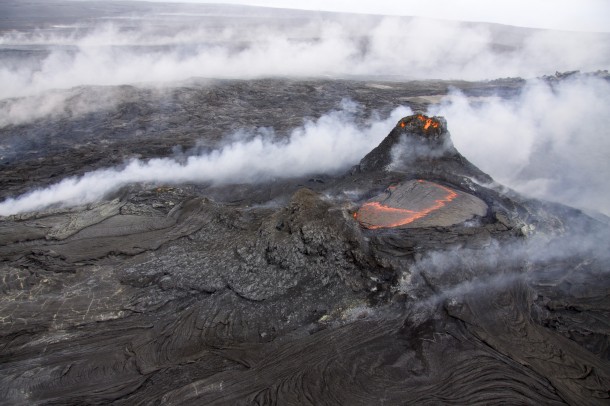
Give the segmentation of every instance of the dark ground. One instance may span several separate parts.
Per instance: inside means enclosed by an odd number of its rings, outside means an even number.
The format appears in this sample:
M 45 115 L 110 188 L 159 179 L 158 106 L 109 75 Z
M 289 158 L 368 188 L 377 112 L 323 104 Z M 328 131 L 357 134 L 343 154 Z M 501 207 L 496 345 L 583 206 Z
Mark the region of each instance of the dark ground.
M 352 168 L 336 174 L 311 174 L 298 179 L 279 179 L 257 184 L 181 184 L 127 185 L 103 201 L 79 207 L 50 209 L 0 218 L 0 403 L 9 405 L 156 404 L 360 405 L 449 404 L 539 404 L 604 405 L 609 403 L 610 363 L 609 343 L 610 325 L 608 227 L 573 208 L 525 198 L 495 183 L 453 148 L 444 119 L 438 129 L 424 129 L 423 122 L 410 116 L 388 130 L 389 136 Z M 157 86 L 80 87 L 43 94 L 66 101 L 61 110 L 31 120 L 0 126 L 0 200 L 96 169 L 123 164 L 128 159 L 188 155 L 216 149 L 235 130 L 273 127 L 279 137 L 351 99 L 362 107 L 354 119 L 364 123 L 375 110 L 383 118 L 400 103 L 421 111 L 455 86 L 470 96 L 514 96 L 525 83 L 517 78 L 482 82 L 446 81 L 400 81 L 382 77 L 353 80 L 307 79 L 214 80 L 203 78 Z M 31 7 L 27 19 L 11 13 L 0 15 L 0 29 L 10 30 L 79 22 L 101 15 L 120 15 L 145 6 L 131 3 L 89 2 L 78 10 L 58 8 L 58 2 L 4 2 L 3 9 Z M 406 227 L 369 229 L 357 221 L 359 207 L 371 201 L 427 207 L 438 195 L 420 199 L 416 191 L 448 188 L 464 199 Z M 0 48 L 2 61 L 37 61 L 46 50 Z M 435 153 L 419 156 L 392 156 L 392 148 L 407 139 Z M 18 100 L 2 99 L 0 105 L 5 110 Z M 418 179 L 433 189 L 412 188 Z M 281 11 L 275 11 L 264 18 L 275 20 Z
M 345 175 L 277 181 L 259 185 L 125 187 L 116 199 L 84 207 L 23 214 L 5 218 L 0 222 L 2 291 L 0 396 L 6 404 L 409 404 L 605 404 L 608 400 L 608 312 L 607 255 L 597 243 L 581 244 L 592 239 L 607 240 L 608 228 L 573 209 L 530 200 L 480 185 L 492 181 L 451 147 L 435 157 L 423 156 L 399 170 L 388 171 L 392 147 L 404 135 L 435 148 L 450 145 L 444 121 L 440 129 L 424 130 L 422 121 L 409 119 L 406 127 L 397 126 L 382 144 Z M 53 178 L 115 163 L 132 154 L 145 157 L 166 155 L 173 145 L 192 146 L 195 139 L 182 131 L 187 128 L 211 131 L 210 147 L 240 122 L 266 126 L 272 116 L 276 128 L 287 129 L 299 121 L 297 110 L 315 118 L 347 94 L 370 110 L 386 111 L 400 97 L 444 93 L 446 82 L 394 84 L 384 92 L 359 82 L 258 81 L 194 84 L 161 93 L 126 86 L 116 90 L 129 99 L 113 109 L 76 119 L 56 118 L 2 130 L 5 137 L 16 133 L 35 141 L 37 132 L 71 134 L 77 143 L 22 144 L 19 154 L 33 158 L 4 162 L 3 189 L 15 192 L 51 182 Z M 429 221 L 418 227 L 366 230 L 352 216 L 360 204 L 389 187 L 413 179 L 425 179 L 481 199 L 487 207 L 486 214 L 452 226 L 441 226 Z M 135 142 L 116 128 L 142 129 L 151 142 Z M 463 84 L 470 92 L 486 92 L 490 84 Z M 196 105 L 213 105 L 215 99 L 220 104 L 192 115 Z M 282 97 L 282 113 L 269 110 Z M 357 198 L 342 192 L 360 190 Z M 185 103 L 165 103 L 178 97 Z M 298 90 L 300 99 L 289 98 Z

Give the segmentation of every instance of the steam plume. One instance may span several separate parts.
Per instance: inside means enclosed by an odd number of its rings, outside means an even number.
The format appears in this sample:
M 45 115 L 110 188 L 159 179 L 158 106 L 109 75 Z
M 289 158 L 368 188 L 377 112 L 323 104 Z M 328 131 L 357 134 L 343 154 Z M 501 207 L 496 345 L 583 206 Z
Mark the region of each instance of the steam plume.
M 185 161 L 168 158 L 130 161 L 125 167 L 96 170 L 79 177 L 68 178 L 46 188 L 32 191 L 21 197 L 8 199 L 0 204 L 0 215 L 6 215 L 43 208 L 52 205 L 76 205 L 100 200 L 105 195 L 126 184 L 138 182 L 177 183 L 191 182 L 232 183 L 243 183 L 264 181 L 276 177 L 291 177 L 312 173 L 330 173 L 340 171 L 355 163 L 382 140 L 389 129 L 402 117 L 412 113 L 407 107 L 398 107 L 384 120 L 372 118 L 363 126 L 356 125 L 357 105 L 344 99 L 341 109 L 329 113 L 314 121 L 308 121 L 301 127 L 294 129 L 287 139 L 277 139 L 271 130 L 263 129 L 249 135 L 247 140 L 235 141 L 220 149 L 207 154 L 187 157 Z
M 470 100 L 458 91 L 454 92 L 439 105 L 432 107 L 430 113 L 442 115 L 447 118 L 453 141 L 457 149 L 470 160 L 501 183 L 509 186 L 527 195 L 610 214 L 610 184 L 606 181 L 610 170 L 610 87 L 610 82 L 594 77 L 579 77 L 552 85 L 541 81 L 531 81 L 518 97 L 506 100 L 496 96 L 486 100 Z
M 557 70 L 594 70 L 610 68 L 610 35 L 521 29 L 484 24 L 465 23 L 417 18 L 327 15 L 302 19 L 280 19 L 271 25 L 266 19 L 244 26 L 238 26 L 230 19 L 214 18 L 214 24 L 209 24 L 204 13 L 196 25 L 185 15 L 183 24 L 162 15 L 149 15 L 129 19 L 129 26 L 124 26 L 117 20 L 69 30 L 20 32 L 10 32 L 0 35 L 0 45 L 7 47 L 37 47 L 48 52 L 36 60 L 0 60 L 0 98 L 27 96 L 51 89 L 72 87 L 80 85 L 115 85 L 140 82 L 157 83 L 186 79 L 191 77 L 246 78 L 277 76 L 396 76 L 414 78 L 480 79 L 513 76 L 533 77 Z
M 526 281 L 530 284 L 546 284 L 572 278 L 580 283 L 585 278 L 604 278 L 609 271 L 605 265 L 610 258 L 605 242 L 610 236 L 605 229 L 592 230 L 575 228 L 564 234 L 553 236 L 536 234 L 529 238 L 502 243 L 493 239 L 484 249 L 472 249 L 460 247 L 445 251 L 430 251 L 401 276 L 398 289 L 404 293 L 417 295 L 417 282 L 423 274 L 427 281 L 433 280 L 440 290 L 419 303 L 423 307 L 434 306 L 448 299 L 486 294 L 491 289 L 503 289 L 519 280 Z M 573 272 L 576 267 L 579 271 Z

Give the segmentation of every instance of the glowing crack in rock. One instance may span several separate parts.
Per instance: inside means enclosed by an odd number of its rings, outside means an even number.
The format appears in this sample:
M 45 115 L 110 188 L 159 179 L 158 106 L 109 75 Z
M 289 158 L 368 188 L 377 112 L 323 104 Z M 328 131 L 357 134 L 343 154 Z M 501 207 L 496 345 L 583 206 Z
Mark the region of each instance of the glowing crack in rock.
M 417 117 L 420 121 L 424 122 L 424 130 L 426 130 L 432 126 L 433 128 L 437 128 L 439 127 L 439 123 L 430 118 L 426 117 L 422 115 L 418 115 Z
M 435 128 L 439 128 L 440 124 L 439 122 L 433 119 L 423 115 L 420 114 L 416 116 L 418 120 L 424 123 L 424 124 L 423 130 L 427 130 L 431 127 L 437 129 Z M 403 121 L 401 121 L 399 125 L 403 128 L 408 124 Z
M 358 211 L 354 214 L 354 218 L 359 221 L 362 226 L 369 229 L 389 228 L 411 226 L 415 227 L 434 226 L 447 226 L 459 223 L 478 215 L 482 216 L 488 211 L 485 203 L 474 196 L 455 191 L 449 188 L 432 182 L 417 180 L 391 186 L 381 195 L 363 204 Z

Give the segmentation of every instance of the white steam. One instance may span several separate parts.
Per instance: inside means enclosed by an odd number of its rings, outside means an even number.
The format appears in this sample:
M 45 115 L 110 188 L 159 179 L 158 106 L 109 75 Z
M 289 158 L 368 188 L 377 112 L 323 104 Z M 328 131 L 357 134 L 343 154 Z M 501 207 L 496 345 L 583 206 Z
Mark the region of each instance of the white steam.
M 592 76 L 563 81 L 552 86 L 542 81 L 531 81 L 519 96 L 508 100 L 496 97 L 485 100 L 471 100 L 456 90 L 440 104 L 430 109 L 430 114 L 446 116 L 455 147 L 472 162 L 499 182 L 525 194 L 582 208 L 596 210 L 610 216 L 610 158 L 610 82 Z
M 357 105 L 349 101 L 343 101 L 341 109 L 327 114 L 314 121 L 307 121 L 302 127 L 294 129 L 288 138 L 275 137 L 272 130 L 260 129 L 257 133 L 247 135 L 248 139 L 231 143 L 220 149 L 204 155 L 191 156 L 183 160 L 170 159 L 132 160 L 125 167 L 96 170 L 79 177 L 68 178 L 46 188 L 32 191 L 18 198 L 10 198 L 0 204 L 0 216 L 41 209 L 53 205 L 76 205 L 97 201 L 126 184 L 140 182 L 167 183 L 201 183 L 210 182 L 214 184 L 259 182 L 275 178 L 293 177 L 313 173 L 329 173 L 345 170 L 349 165 L 353 165 L 380 142 L 399 119 L 412 113 L 407 107 L 398 107 L 384 120 L 372 116 L 364 125 L 357 125 Z
M 443 156 L 448 150 L 451 145 L 450 140 L 446 140 L 443 145 L 436 145 L 432 146 L 424 140 L 403 135 L 400 139 L 399 142 L 392 146 L 391 152 L 392 162 L 388 165 L 387 169 L 400 171 L 404 170 L 410 166 L 416 165 L 416 160 L 423 157 L 432 158 L 437 158 Z
M 487 24 L 463 23 L 417 18 L 294 13 L 282 11 L 273 16 L 251 15 L 253 9 L 232 9 L 188 15 L 177 8 L 174 15 L 130 15 L 128 20 L 100 20 L 77 27 L 0 33 L 0 128 L 47 116 L 62 115 L 74 116 L 110 107 L 117 99 L 110 88 L 86 93 L 74 87 L 81 85 L 119 85 L 129 83 L 159 84 L 196 77 L 245 78 L 281 76 L 320 77 L 374 77 L 479 79 L 512 76 L 532 77 L 557 71 L 575 70 L 590 71 L 610 68 L 610 34 L 579 33 L 523 29 Z M 521 95 L 511 101 L 497 98 L 475 104 L 456 92 L 431 113 L 446 115 L 456 148 L 497 180 L 527 194 L 610 214 L 610 183 L 604 178 L 610 174 L 610 85 L 603 80 L 589 79 L 562 82 L 553 89 L 544 84 L 532 82 Z M 247 141 L 235 142 L 212 154 L 189 157 L 186 163 L 169 159 L 129 162 L 124 168 L 95 171 L 80 178 L 69 178 L 43 191 L 33 192 L 26 197 L 0 203 L 0 212 L 6 214 L 43 207 L 50 204 L 76 204 L 94 200 L 128 182 L 247 182 L 272 177 L 339 170 L 358 160 L 380 141 L 402 113 L 394 114 L 386 126 L 373 120 L 364 128 L 357 128 L 346 109 L 332 113 L 293 132 L 288 141 L 279 141 L 261 132 Z M 70 87 L 69 92 L 51 90 Z
M 202 14 L 200 22 L 185 14 L 184 24 L 159 15 L 146 16 L 129 20 L 129 25 L 124 27 L 118 22 L 107 22 L 84 28 L 3 33 L 0 37 L 0 47 L 11 49 L 44 51 L 38 60 L 0 60 L 0 98 L 28 96 L 50 89 L 69 88 L 80 85 L 114 85 L 145 82 L 156 83 L 181 80 L 193 77 L 244 78 L 279 76 L 395 76 L 410 78 L 446 78 L 470 80 L 511 76 L 532 77 L 555 71 L 608 69 L 610 65 L 610 43 L 608 34 L 574 33 L 513 28 L 486 24 L 464 23 L 418 18 L 312 15 L 306 18 L 279 17 L 275 20 L 248 18 L 246 24 L 236 24 L 235 19 L 211 18 Z
M 79 87 L 66 90 L 54 90 L 31 96 L 10 99 L 0 100 L 0 128 L 12 125 L 24 124 L 41 118 L 66 116 L 72 118 L 114 107 L 122 97 L 118 88 L 106 87 L 86 87 L 88 88 Z
M 445 251 L 429 251 L 411 267 L 401 275 L 397 288 L 400 292 L 419 298 L 418 306 L 424 307 L 435 306 L 448 300 L 460 302 L 464 298 L 486 294 L 494 290 L 502 290 L 519 281 L 527 282 L 529 286 L 556 284 L 569 280 L 568 286 L 583 284 L 585 280 L 605 279 L 609 269 L 604 265 L 610 260 L 610 256 L 605 243 L 610 236 L 607 229 L 590 230 L 576 228 L 566 233 L 554 236 L 541 234 L 536 234 L 526 239 L 519 239 L 506 243 L 491 239 L 488 246 L 478 249 L 458 247 Z M 435 287 L 436 292 L 425 299 L 417 296 L 421 295 L 420 283 Z

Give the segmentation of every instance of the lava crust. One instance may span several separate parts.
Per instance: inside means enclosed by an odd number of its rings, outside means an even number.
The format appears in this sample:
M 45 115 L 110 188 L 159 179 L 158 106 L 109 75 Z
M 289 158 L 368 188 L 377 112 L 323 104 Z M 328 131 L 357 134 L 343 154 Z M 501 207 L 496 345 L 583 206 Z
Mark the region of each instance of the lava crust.
M 487 212 L 487 205 L 481 200 L 471 195 L 434 183 L 420 180 L 389 186 L 385 193 L 374 198 L 362 205 L 355 215 L 356 219 L 365 227 L 370 229 L 396 227 L 448 227 L 471 219 L 476 216 L 484 216 Z
M 5 404 L 235 405 L 508 404 L 607 404 L 610 378 L 608 347 L 610 309 L 607 252 L 582 242 L 591 237 L 608 242 L 608 227 L 571 208 L 527 199 L 492 185 L 492 179 L 469 162 L 453 147 L 444 118 L 415 115 L 401 119 L 382 143 L 345 174 L 308 179 L 288 179 L 253 185 L 128 185 L 103 202 L 70 208 L 54 208 L 0 218 L 0 359 L 0 401 Z M 16 160 L 1 181 L 10 185 L 20 163 Z M 217 85 L 226 92 L 244 84 Z M 38 175 L 29 187 L 49 181 Z M 284 83 L 289 89 L 310 84 Z M 202 95 L 198 86 L 184 91 Z M 18 131 L 42 131 L 32 125 Z

